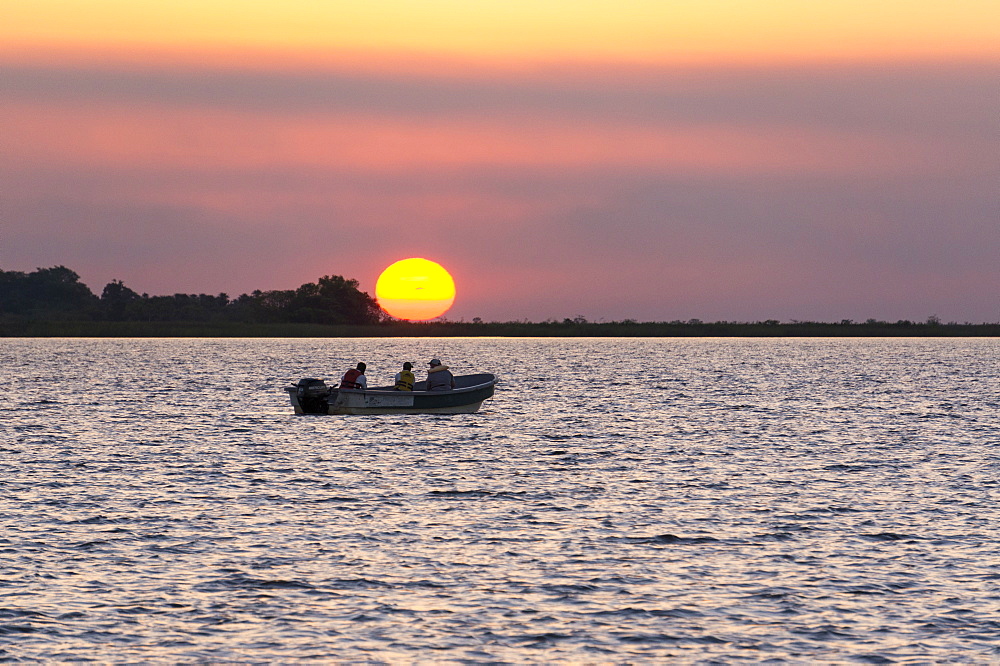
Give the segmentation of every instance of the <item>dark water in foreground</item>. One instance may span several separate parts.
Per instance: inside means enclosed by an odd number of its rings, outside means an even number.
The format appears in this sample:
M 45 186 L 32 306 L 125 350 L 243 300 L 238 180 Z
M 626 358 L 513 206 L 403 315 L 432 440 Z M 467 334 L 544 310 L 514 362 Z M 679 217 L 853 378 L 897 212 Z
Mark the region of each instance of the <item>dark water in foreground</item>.
M 501 339 L 373 340 L 4 340 L 0 341 L 0 366 L 7 388 L 0 407 L 0 660 L 129 662 L 342 660 L 400 662 L 549 662 L 752 661 L 905 663 L 1000 662 L 1000 340 Z M 358 360 L 368 361 L 370 382 L 384 383 L 405 359 L 424 364 L 434 354 L 460 372 L 494 371 L 503 378 L 496 397 L 476 416 L 294 417 L 281 387 L 302 376 L 334 377 Z

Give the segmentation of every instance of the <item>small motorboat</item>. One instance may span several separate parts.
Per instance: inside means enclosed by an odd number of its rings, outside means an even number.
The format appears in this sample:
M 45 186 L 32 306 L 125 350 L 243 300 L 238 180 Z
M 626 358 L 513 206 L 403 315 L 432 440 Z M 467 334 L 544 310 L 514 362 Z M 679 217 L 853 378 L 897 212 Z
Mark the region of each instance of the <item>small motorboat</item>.
M 321 379 L 305 378 L 286 388 L 296 414 L 465 414 L 477 412 L 484 401 L 494 395 L 494 388 L 499 378 L 492 374 L 482 374 L 455 376 L 455 389 L 446 391 L 426 391 L 426 381 L 414 383 L 414 391 L 398 391 L 391 386 L 363 389 L 347 389 L 331 388 Z

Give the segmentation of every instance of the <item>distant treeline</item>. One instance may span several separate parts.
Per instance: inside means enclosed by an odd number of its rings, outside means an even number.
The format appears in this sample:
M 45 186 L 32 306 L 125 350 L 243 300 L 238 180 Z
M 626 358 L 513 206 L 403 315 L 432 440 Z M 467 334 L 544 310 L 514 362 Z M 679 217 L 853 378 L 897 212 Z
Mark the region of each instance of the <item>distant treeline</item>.
M 27 273 L 0 271 L 0 336 L 7 337 L 529 337 L 919 337 L 1000 336 L 1000 323 L 944 323 L 932 315 L 922 322 L 903 320 L 890 322 L 872 319 L 862 322 L 844 320 L 834 323 L 799 321 L 718 322 L 686 321 L 643 322 L 633 321 L 591 322 L 582 317 L 533 323 L 526 321 L 501 322 L 465 321 L 404 322 L 388 317 L 368 294 L 358 290 L 358 281 L 329 275 L 290 291 L 256 291 L 231 299 L 226 295 L 178 294 L 171 296 L 150 296 L 134 292 L 118 280 L 107 284 L 99 297 L 79 281 L 79 275 L 62 266 Z
M 294 290 L 255 291 L 232 299 L 226 294 L 176 294 L 169 296 L 152 296 L 137 293 L 118 280 L 107 283 L 99 297 L 80 281 L 77 274 L 63 265 L 29 273 L 0 271 L 0 321 L 9 325 L 13 323 L 45 322 L 55 325 L 71 322 L 172 322 L 226 324 L 280 324 L 364 325 L 380 323 L 386 316 L 373 298 L 358 289 L 358 282 L 338 276 L 324 276 L 315 283 L 307 283 Z

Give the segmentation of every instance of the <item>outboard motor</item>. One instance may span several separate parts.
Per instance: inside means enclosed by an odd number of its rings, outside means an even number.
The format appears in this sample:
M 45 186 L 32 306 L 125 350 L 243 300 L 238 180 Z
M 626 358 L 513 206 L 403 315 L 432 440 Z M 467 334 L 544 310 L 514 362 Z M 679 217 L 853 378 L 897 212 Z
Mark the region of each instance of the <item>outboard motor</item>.
M 296 393 L 298 401 L 304 413 L 311 414 L 324 414 L 328 413 L 328 397 L 330 393 L 330 389 L 322 379 L 304 378 L 299 380 L 296 386 Z

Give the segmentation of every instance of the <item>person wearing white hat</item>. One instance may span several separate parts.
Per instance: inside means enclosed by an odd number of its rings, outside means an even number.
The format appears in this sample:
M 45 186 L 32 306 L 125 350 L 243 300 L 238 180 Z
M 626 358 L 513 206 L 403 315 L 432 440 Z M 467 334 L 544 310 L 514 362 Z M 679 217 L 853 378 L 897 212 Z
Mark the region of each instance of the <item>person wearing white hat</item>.
M 455 381 L 453 376 L 447 366 L 442 365 L 440 359 L 434 358 L 429 362 L 429 366 L 427 380 L 427 391 L 448 391 L 455 388 Z

